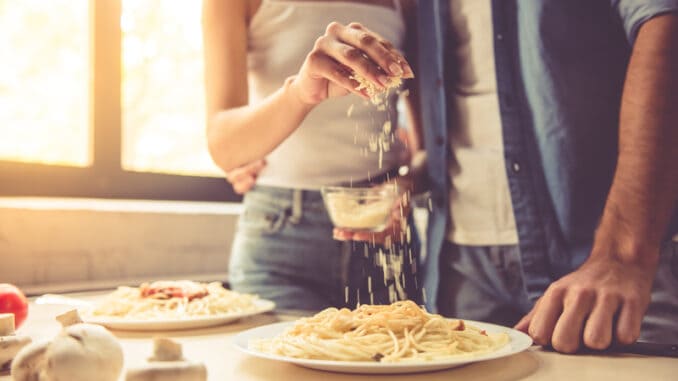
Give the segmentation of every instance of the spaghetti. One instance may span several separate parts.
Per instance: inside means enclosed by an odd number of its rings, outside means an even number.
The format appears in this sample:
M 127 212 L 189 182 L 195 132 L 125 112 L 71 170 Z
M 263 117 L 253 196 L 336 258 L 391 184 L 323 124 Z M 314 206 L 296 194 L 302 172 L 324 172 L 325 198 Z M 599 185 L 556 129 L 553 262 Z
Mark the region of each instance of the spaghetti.
M 258 296 L 247 294 L 242 294 L 223 288 L 219 282 L 207 283 L 200 283 L 189 281 L 161 281 L 142 284 L 139 288 L 133 287 L 120 287 L 115 291 L 108 295 L 95 307 L 88 312 L 92 316 L 127 319 L 146 320 L 206 317 L 256 310 L 255 302 Z
M 460 320 L 450 320 L 436 314 L 430 314 L 411 301 L 402 301 L 387 305 L 363 305 L 354 310 L 329 308 L 309 318 L 303 318 L 276 338 L 256 340 L 250 343 L 251 348 L 267 353 L 297 358 L 342 361 L 374 361 L 383 362 L 434 361 L 456 356 L 477 355 L 497 350 L 506 344 L 509 339 L 507 334 L 489 334 Z

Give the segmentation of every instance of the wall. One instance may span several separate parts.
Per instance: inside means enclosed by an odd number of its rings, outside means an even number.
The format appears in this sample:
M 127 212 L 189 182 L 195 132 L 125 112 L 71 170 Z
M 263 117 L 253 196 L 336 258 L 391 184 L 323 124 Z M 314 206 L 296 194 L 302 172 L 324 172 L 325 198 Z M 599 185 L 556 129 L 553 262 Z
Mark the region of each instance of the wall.
M 231 242 L 237 218 L 241 210 L 240 204 L 212 203 L 60 199 L 0 198 L 0 283 L 12 283 L 21 287 L 28 293 L 54 292 L 92 288 L 109 288 L 121 283 L 134 284 L 147 280 L 166 278 L 189 278 L 199 280 L 225 280 Z

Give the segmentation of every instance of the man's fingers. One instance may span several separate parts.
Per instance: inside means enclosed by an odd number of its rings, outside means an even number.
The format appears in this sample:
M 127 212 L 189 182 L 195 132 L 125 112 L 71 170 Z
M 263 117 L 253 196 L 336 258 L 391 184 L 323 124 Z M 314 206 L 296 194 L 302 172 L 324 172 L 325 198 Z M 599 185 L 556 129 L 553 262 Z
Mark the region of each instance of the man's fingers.
M 564 300 L 563 311 L 554 328 L 551 340 L 551 344 L 553 348 L 560 352 L 567 353 L 575 353 L 579 348 L 585 321 L 590 314 L 595 302 L 595 290 L 586 288 L 584 289 L 574 289 L 570 288 Z
M 620 304 L 620 299 L 616 294 L 610 293 L 604 293 L 602 292 L 597 295 L 595 305 L 589 317 L 586 322 L 583 335 L 583 339 L 585 346 L 592 349 L 601 350 L 605 349 L 611 344 L 613 328 L 613 321 Z
M 564 290 L 551 287 L 543 296 L 535 307 L 535 311 L 530 323 L 528 330 L 528 334 L 532 337 L 535 343 L 539 345 L 545 346 L 550 344 L 554 328 L 559 317 L 563 309 Z
M 526 315 L 522 317 L 520 321 L 513 328 L 522 332 L 527 333 L 533 317 L 536 311 L 537 306 L 535 305 Z
M 642 317 L 645 312 L 646 306 L 641 305 L 639 296 L 633 295 L 625 295 L 620 311 L 615 334 L 617 341 L 621 344 L 631 344 L 637 340 L 640 334 L 640 329 L 642 321 Z

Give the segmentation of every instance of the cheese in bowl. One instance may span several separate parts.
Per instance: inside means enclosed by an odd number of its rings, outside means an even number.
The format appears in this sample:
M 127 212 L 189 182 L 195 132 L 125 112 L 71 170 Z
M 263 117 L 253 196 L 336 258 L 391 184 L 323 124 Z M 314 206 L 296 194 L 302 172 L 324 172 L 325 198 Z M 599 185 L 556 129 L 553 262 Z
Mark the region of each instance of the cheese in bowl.
M 321 189 L 323 199 L 333 225 L 338 228 L 360 231 L 369 231 L 374 232 L 381 231 L 387 226 L 390 217 L 400 198 L 400 194 L 396 186 L 386 186 L 367 188 L 357 188 L 328 186 Z

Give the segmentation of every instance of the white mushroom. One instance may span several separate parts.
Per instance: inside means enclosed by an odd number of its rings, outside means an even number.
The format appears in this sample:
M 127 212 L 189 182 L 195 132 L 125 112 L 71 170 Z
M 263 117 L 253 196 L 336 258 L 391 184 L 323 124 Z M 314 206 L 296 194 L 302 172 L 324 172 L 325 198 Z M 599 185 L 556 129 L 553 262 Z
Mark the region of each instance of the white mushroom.
M 14 381 L 41 381 L 40 375 L 43 368 L 44 369 L 46 365 L 45 353 L 50 342 L 48 341 L 44 341 L 40 342 L 35 342 L 21 349 L 15 358 L 11 365 L 11 374 Z
M 128 369 L 126 376 L 126 381 L 154 381 L 158 380 L 167 381 L 207 381 L 207 371 L 205 366 L 201 363 L 186 361 L 183 357 L 181 344 L 166 338 L 154 338 L 154 352 L 153 356 L 149 358 L 149 363 L 137 368 Z
M 123 363 L 123 355 L 121 347 L 114 336 L 102 326 L 82 323 L 76 312 L 71 311 L 56 318 L 64 325 L 61 332 L 50 342 L 31 345 L 23 349 L 19 354 L 13 364 L 12 371 L 15 381 L 117 381 L 121 372 Z
M 30 343 L 31 339 L 25 336 L 19 336 L 15 335 L 15 325 L 14 314 L 10 313 L 0 314 L 0 372 L 8 370 L 11 363 L 14 358 L 20 350 L 22 348 Z

